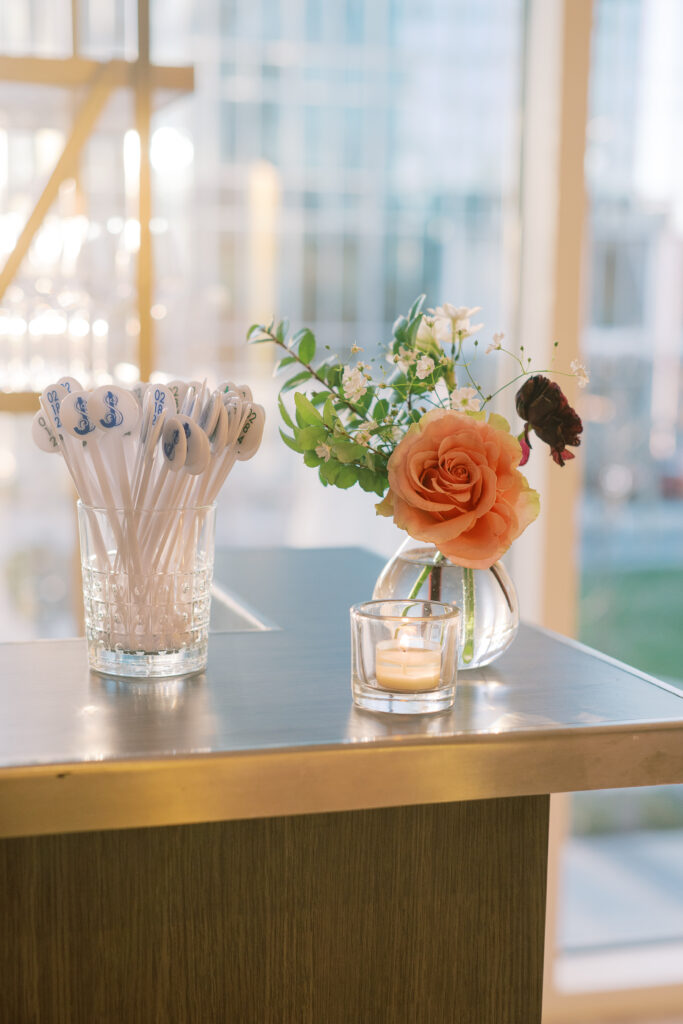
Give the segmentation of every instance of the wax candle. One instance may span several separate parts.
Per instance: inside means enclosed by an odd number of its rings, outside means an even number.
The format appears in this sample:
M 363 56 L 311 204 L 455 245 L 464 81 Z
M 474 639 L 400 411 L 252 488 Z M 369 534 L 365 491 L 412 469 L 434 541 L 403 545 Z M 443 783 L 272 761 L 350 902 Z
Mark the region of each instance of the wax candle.
M 376 645 L 376 678 L 378 686 L 388 690 L 406 692 L 418 692 L 431 690 L 440 686 L 441 666 L 441 645 L 412 638 L 381 641 Z

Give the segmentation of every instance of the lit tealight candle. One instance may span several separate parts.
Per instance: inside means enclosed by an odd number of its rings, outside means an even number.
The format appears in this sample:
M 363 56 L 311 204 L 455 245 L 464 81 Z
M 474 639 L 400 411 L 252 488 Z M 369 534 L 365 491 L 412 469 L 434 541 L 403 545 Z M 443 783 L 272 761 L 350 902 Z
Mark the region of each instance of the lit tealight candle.
M 399 638 L 398 639 L 381 641 L 376 645 L 376 678 L 378 686 L 387 690 L 407 692 L 419 692 L 435 689 L 440 685 L 441 669 L 441 648 L 439 644 L 423 641 L 417 638 Z

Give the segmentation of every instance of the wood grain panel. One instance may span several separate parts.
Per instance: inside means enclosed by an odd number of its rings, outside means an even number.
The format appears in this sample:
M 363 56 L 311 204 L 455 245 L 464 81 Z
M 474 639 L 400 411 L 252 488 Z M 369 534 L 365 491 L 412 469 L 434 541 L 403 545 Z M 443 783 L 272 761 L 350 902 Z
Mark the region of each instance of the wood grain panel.
M 533 1024 L 540 1021 L 547 840 L 548 798 L 543 796 L 184 826 L 3 840 L 0 844 L 0 880 L 2 884 L 1 1020 L 10 1024 L 123 1024 L 211 1024 L 399 1024 Z

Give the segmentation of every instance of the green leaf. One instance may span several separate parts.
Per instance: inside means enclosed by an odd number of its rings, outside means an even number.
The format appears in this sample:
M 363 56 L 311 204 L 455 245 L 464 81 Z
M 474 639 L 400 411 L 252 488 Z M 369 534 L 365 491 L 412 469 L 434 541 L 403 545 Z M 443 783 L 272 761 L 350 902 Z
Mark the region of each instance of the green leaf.
M 246 336 L 249 341 L 253 334 L 257 332 L 264 332 L 265 330 L 264 326 L 260 324 L 252 324 L 249 328 Z M 272 340 L 270 339 L 263 339 L 266 340 Z
M 333 400 L 331 395 L 328 395 L 325 404 L 323 411 L 323 419 L 325 424 L 328 428 L 332 429 L 337 421 L 337 417 Z
M 330 460 L 322 464 L 319 469 L 319 475 L 323 481 L 330 484 L 334 484 L 339 474 L 343 467 L 338 462 L 331 458 Z
M 326 440 L 327 435 L 325 427 L 321 425 L 319 426 L 309 426 L 302 429 L 295 430 L 295 435 L 296 441 L 301 450 L 309 450 L 314 449 L 320 444 Z
M 394 345 L 394 352 L 396 352 L 401 343 L 403 343 L 405 339 L 405 334 L 408 321 L 405 316 L 399 316 L 394 323 L 392 327 L 392 335 L 398 344 Z
M 367 412 L 375 397 L 375 389 L 370 386 L 366 392 L 359 400 L 354 403 L 354 406 L 364 414 Z
M 334 364 L 326 367 L 325 378 L 328 384 L 333 388 L 337 388 L 340 386 L 343 374 L 343 367 L 339 364 Z
M 338 441 L 333 444 L 332 451 L 335 457 L 342 463 L 350 463 L 364 456 L 366 449 L 362 446 L 347 440 L 345 441 Z
M 388 457 L 378 453 L 370 452 L 366 450 L 364 458 L 364 464 L 372 471 L 376 474 L 379 473 L 385 474 Z
M 358 481 L 362 489 L 367 492 L 371 492 L 375 491 L 376 485 L 376 475 L 372 470 L 362 467 L 358 467 L 357 471 Z
M 287 319 L 283 319 L 283 320 L 279 322 L 276 329 L 275 334 L 277 338 L 280 343 L 284 344 L 287 334 L 289 330 L 289 322 Z
M 309 380 L 311 376 L 310 371 L 304 370 L 288 380 L 282 386 L 280 390 L 282 392 L 288 392 L 305 381 Z
M 411 348 L 415 347 L 417 339 L 417 335 L 422 318 L 422 313 L 411 319 L 406 331 L 406 337 L 408 344 Z M 435 342 L 433 346 L 420 346 L 425 352 L 437 358 L 441 350 Z
M 325 391 L 319 391 L 313 393 L 310 397 L 312 404 L 316 407 L 324 403 L 329 396 L 329 392 Z
M 379 399 L 376 403 L 373 410 L 373 417 L 378 424 L 382 422 L 388 413 L 389 403 L 386 399 Z
M 341 467 L 339 472 L 334 481 L 334 485 L 342 489 L 347 489 L 357 482 L 357 469 L 352 465 L 345 465 Z
M 290 437 L 280 428 L 280 434 L 285 444 L 294 451 L 302 455 L 303 450 L 297 443 L 295 439 Z
M 309 329 L 305 329 L 298 347 L 299 358 L 304 362 L 310 364 L 315 356 L 316 346 L 316 340 L 314 334 Z
M 303 425 L 315 425 L 323 423 L 323 418 L 321 414 L 307 397 L 298 391 L 294 396 L 295 405 L 298 415 L 301 419 Z
M 281 417 L 285 423 L 289 428 L 294 429 L 295 425 L 285 406 L 281 396 L 278 396 L 278 405 Z
M 417 297 L 410 309 L 408 316 L 408 320 L 412 320 L 417 316 L 422 314 L 422 307 L 426 297 L 425 293 Z
M 296 358 L 292 356 L 286 356 L 279 360 L 276 365 L 274 369 L 274 376 L 283 368 L 287 366 L 299 362 Z
M 313 468 L 317 468 L 322 464 L 324 460 L 316 455 L 314 451 L 307 451 L 304 455 L 304 462 L 306 466 Z

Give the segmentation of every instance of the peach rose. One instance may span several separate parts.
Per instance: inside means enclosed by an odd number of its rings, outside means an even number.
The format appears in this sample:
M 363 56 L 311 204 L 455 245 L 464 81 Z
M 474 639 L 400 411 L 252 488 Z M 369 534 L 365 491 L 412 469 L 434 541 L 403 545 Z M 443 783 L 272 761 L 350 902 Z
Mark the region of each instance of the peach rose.
M 522 453 L 519 442 L 510 432 L 508 423 L 500 416 L 491 413 L 487 423 L 484 413 L 469 414 L 435 408 L 413 424 L 396 447 L 388 462 L 389 492 L 376 508 L 379 515 L 393 515 L 395 523 L 416 539 L 433 543 L 450 561 L 469 568 L 487 568 L 502 556 L 509 546 L 537 516 L 540 508 L 538 493 L 530 488 L 526 479 L 517 469 Z

